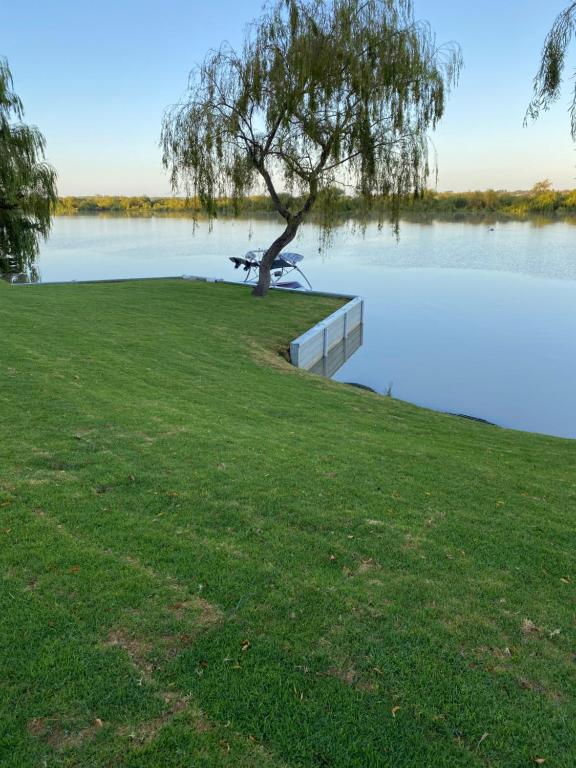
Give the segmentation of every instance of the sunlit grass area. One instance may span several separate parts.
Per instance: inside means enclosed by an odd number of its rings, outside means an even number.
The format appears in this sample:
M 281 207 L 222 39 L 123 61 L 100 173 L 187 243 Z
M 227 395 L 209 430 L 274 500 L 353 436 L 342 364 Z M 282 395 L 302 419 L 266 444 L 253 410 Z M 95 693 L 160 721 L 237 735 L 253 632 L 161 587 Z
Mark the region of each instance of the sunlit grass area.
M 432 412 L 296 371 L 282 357 L 290 340 L 338 306 L 334 299 L 276 293 L 257 301 L 242 287 L 175 281 L 153 281 L 101 285 L 1 287 L 0 600 L 0 764 L 5 767 L 114 766 L 137 768 L 217 766 L 317 767 L 528 766 L 576 765 L 574 512 L 576 505 L 576 443 L 508 431 Z

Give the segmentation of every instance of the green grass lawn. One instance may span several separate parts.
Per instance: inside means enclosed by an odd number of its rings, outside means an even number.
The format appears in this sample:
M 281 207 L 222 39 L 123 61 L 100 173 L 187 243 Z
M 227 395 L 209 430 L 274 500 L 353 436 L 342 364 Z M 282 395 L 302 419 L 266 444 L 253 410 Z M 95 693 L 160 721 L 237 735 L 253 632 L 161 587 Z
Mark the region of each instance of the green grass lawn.
M 575 543 L 576 443 L 500 429 L 428 411 L 296 371 L 279 354 L 292 339 L 337 306 L 335 300 L 277 293 L 255 301 L 243 287 L 174 281 L 65 286 L 0 287 L 1 344 L 0 349 L 0 764 L 5 768 L 69 766 L 152 768 L 216 766 L 287 768 L 534 766 L 543 758 L 545 767 L 576 766 Z

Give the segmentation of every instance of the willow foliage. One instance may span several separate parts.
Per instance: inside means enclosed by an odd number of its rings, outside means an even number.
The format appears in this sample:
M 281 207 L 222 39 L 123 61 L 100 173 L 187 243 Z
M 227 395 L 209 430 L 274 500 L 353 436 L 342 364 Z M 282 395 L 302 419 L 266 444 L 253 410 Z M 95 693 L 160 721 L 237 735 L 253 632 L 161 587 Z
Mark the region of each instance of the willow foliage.
M 536 119 L 542 111 L 546 111 L 560 96 L 561 87 L 566 55 L 569 44 L 576 31 L 576 1 L 559 14 L 547 36 L 543 47 L 540 66 L 534 80 L 534 94 L 528 108 L 526 118 Z M 572 138 L 576 141 L 576 83 L 574 87 L 571 108 L 571 130 Z
M 166 112 L 162 131 L 163 161 L 174 187 L 198 198 L 209 215 L 215 215 L 217 198 L 228 197 L 237 202 L 263 184 L 287 227 L 266 252 L 256 293 L 263 294 L 269 285 L 269 267 L 276 255 L 294 238 L 299 226 L 317 201 L 326 208 L 321 219 L 325 228 L 330 227 L 330 195 L 321 192 L 342 184 L 363 199 L 367 210 L 378 200 L 381 214 L 385 205 L 397 223 L 400 200 L 424 191 L 429 173 L 427 131 L 435 126 L 443 115 L 447 93 L 458 77 L 461 60 L 457 46 L 438 48 L 429 25 L 414 20 L 411 0 L 277 0 L 247 31 L 241 52 L 226 45 L 209 53 L 203 64 L 191 73 L 186 99 Z M 295 206 L 286 203 L 279 189 L 290 191 L 300 202 Z
M 38 252 L 39 237 L 46 237 L 50 229 L 52 211 L 57 201 L 56 173 L 44 160 L 45 141 L 38 129 L 23 123 L 23 104 L 12 89 L 13 85 L 11 73 L 6 60 L 0 58 L 0 273 L 27 273 L 30 277 L 35 274 L 35 262 Z

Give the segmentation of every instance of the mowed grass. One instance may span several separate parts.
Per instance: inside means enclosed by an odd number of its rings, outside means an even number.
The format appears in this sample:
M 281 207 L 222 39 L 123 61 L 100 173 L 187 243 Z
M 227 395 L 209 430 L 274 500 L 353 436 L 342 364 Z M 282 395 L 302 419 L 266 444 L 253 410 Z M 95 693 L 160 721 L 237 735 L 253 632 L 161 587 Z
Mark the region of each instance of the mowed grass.
M 576 443 L 507 431 L 428 411 L 296 371 L 280 356 L 290 340 L 336 307 L 336 300 L 275 293 L 262 302 L 241 287 L 172 281 L 96 285 L 0 287 L 0 474 L 0 764 L 5 768 L 68 766 L 151 768 L 225 766 L 350 768 L 442 766 L 574 766 L 576 762 L 575 549 Z

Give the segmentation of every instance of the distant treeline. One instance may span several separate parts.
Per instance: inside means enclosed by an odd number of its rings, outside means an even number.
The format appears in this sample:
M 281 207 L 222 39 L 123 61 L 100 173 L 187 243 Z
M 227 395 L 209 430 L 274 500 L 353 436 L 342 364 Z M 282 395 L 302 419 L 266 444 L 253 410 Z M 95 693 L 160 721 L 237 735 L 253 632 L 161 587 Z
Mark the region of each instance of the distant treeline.
M 437 192 L 429 189 L 420 197 L 404 201 L 400 209 L 407 215 L 422 216 L 524 218 L 536 215 L 553 216 L 576 216 L 576 190 L 558 191 L 552 189 L 549 181 L 538 182 L 530 191 L 508 191 L 496 190 L 461 192 Z M 202 215 L 202 210 L 199 201 L 193 198 L 167 197 L 156 198 L 147 196 L 133 197 L 96 195 L 83 197 L 64 197 L 59 199 L 56 213 L 62 215 L 105 213 L 137 215 L 171 214 L 190 215 Z M 330 188 L 319 202 L 318 209 L 320 215 L 330 214 L 336 218 L 351 218 L 366 214 L 366 204 L 357 197 L 345 195 L 340 189 Z M 239 202 L 224 198 L 217 201 L 216 212 L 220 215 L 247 215 L 261 213 L 276 213 L 269 196 L 256 195 Z M 284 202 L 297 204 L 298 199 L 283 193 Z

